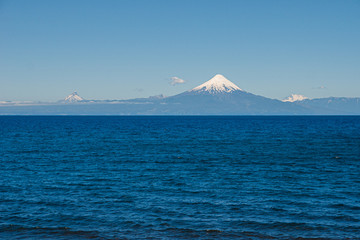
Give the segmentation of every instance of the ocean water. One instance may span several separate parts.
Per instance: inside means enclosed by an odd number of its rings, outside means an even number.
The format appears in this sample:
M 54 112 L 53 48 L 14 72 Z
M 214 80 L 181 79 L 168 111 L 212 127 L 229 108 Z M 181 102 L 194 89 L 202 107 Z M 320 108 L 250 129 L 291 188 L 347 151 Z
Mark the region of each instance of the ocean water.
M 58 116 L 54 117 L 36 116 L 17 117 L 5 116 L 0 118 L 0 239 L 360 239 L 360 117 L 324 116 L 320 117 L 127 117 Z

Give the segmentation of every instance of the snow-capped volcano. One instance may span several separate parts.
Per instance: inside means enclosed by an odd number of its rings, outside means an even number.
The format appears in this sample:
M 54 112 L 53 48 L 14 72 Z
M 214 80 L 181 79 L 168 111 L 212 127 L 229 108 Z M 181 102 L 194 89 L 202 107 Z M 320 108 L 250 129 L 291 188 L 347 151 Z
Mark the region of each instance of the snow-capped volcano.
M 208 81 L 196 87 L 189 91 L 190 92 L 208 92 L 212 94 L 225 92 L 228 93 L 235 91 L 244 91 L 227 79 L 222 75 L 221 74 L 217 74 L 212 78 Z
M 290 102 L 301 101 L 307 99 L 308 99 L 308 98 L 302 95 L 296 94 L 292 94 L 283 100 L 281 101 L 286 102 Z
M 84 100 L 83 98 L 79 96 L 77 92 L 73 92 L 73 93 L 67 96 L 64 100 L 64 102 L 72 103 L 81 101 L 85 101 Z
M 244 91 L 220 74 L 217 74 L 211 79 L 203 84 L 188 91 L 164 99 L 163 102 L 164 113 L 169 114 L 181 114 L 190 115 L 194 114 L 215 115 L 222 114 L 222 115 L 257 114 L 268 115 L 302 113 L 306 113 L 305 108 L 296 104 L 289 103 L 285 103 L 279 100 L 267 98 Z

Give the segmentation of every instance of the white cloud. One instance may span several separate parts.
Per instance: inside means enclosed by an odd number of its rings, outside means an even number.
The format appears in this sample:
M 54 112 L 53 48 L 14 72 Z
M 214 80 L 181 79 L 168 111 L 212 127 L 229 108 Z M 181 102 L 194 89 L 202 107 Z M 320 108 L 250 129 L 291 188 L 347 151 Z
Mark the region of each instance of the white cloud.
M 324 90 L 328 88 L 324 86 L 319 86 L 321 87 L 317 87 L 314 89 Z
M 171 81 L 170 84 L 174 86 L 178 84 L 184 84 L 185 82 L 186 81 L 182 79 L 177 77 L 171 77 Z

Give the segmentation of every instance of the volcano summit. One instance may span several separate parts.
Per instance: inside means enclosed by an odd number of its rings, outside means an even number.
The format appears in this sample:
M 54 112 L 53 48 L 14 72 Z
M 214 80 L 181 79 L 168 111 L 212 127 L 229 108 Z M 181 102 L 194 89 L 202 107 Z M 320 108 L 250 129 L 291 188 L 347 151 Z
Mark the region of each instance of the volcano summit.
M 208 81 L 190 90 L 190 92 L 208 92 L 214 94 L 225 92 L 230 93 L 230 92 L 239 91 L 244 91 L 241 89 L 222 75 L 221 74 L 217 74 L 212 78 Z

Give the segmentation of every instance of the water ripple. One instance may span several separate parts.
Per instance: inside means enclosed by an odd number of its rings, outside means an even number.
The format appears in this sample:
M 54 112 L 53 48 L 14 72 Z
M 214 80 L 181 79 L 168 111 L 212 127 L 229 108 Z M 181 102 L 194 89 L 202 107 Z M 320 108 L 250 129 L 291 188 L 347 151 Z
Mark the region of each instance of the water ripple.
M 360 117 L 338 117 L 0 117 L 0 239 L 6 239 L 333 239 L 360 239 Z

